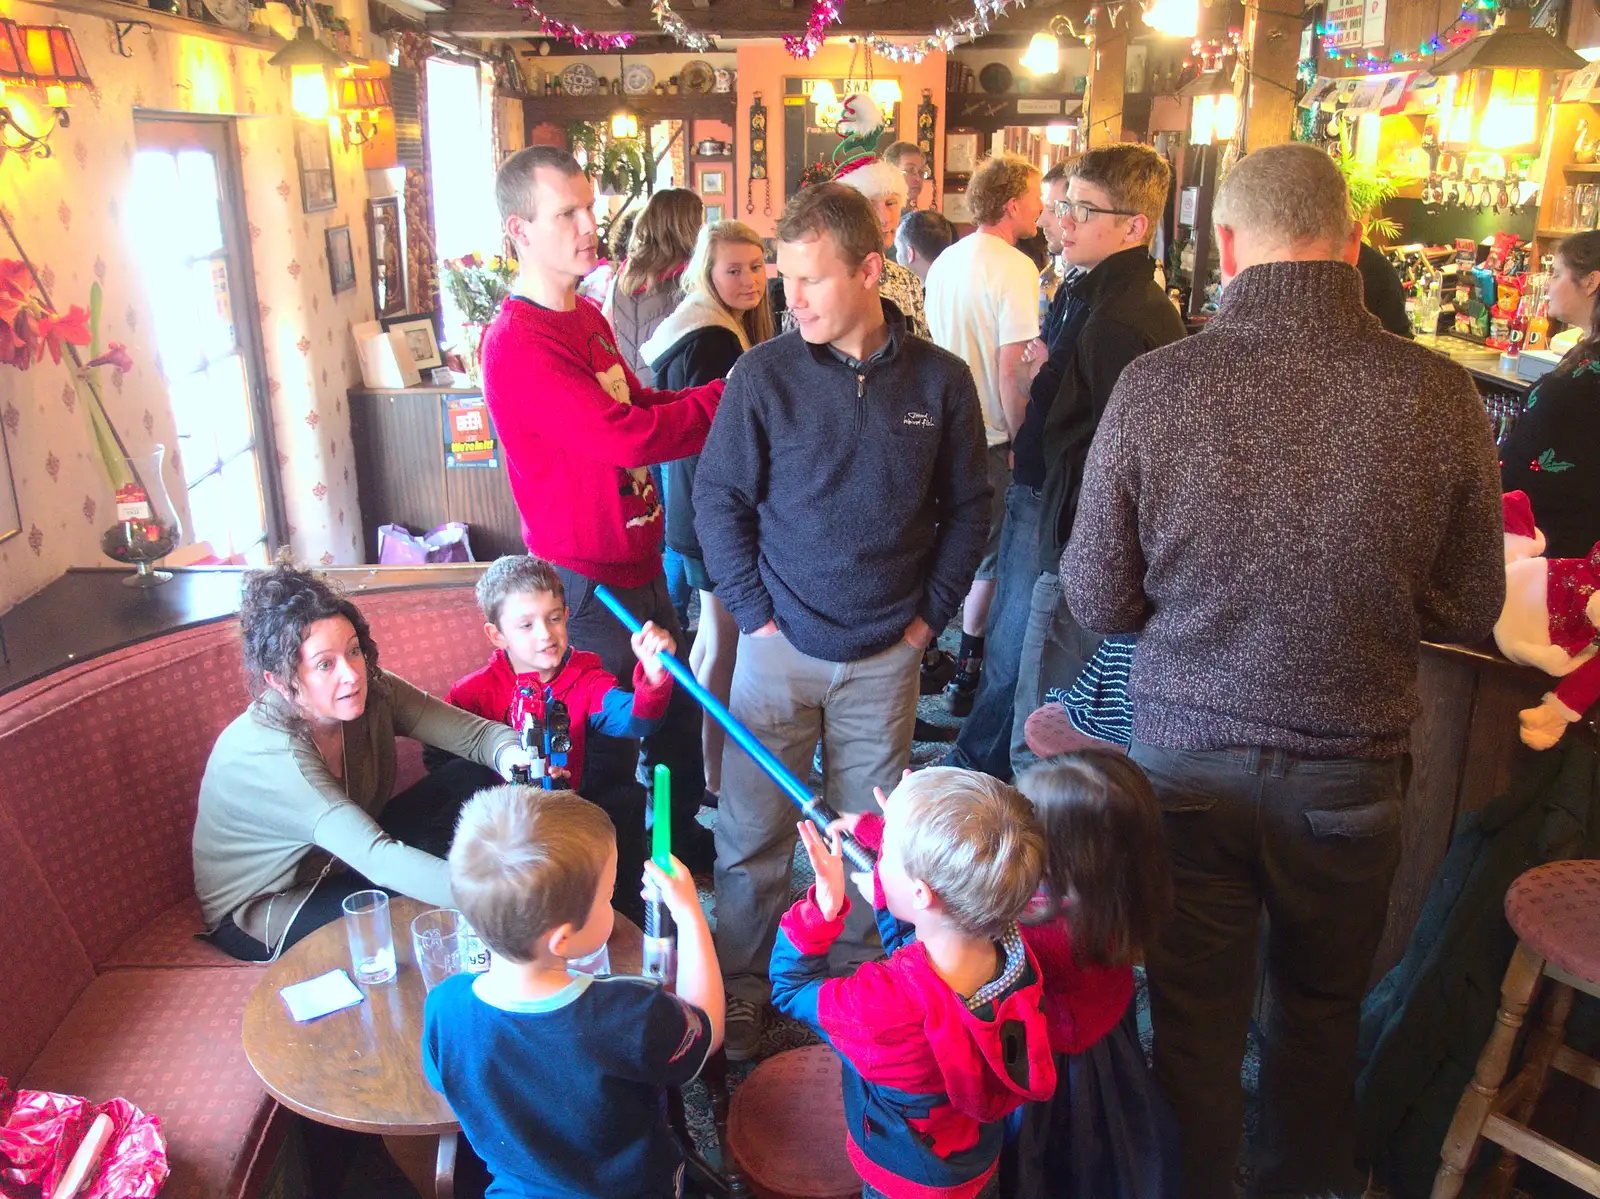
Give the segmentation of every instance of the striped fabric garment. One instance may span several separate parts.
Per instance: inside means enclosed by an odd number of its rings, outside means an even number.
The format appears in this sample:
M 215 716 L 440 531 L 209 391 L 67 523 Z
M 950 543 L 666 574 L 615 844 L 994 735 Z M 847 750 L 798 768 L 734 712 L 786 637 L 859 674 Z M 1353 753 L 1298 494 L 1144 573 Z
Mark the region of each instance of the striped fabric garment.
M 1074 727 L 1083 734 L 1127 747 L 1133 735 L 1133 710 L 1128 684 L 1137 639 L 1131 636 L 1114 636 L 1106 638 L 1069 688 L 1053 688 L 1046 692 L 1045 701 L 1063 704 Z

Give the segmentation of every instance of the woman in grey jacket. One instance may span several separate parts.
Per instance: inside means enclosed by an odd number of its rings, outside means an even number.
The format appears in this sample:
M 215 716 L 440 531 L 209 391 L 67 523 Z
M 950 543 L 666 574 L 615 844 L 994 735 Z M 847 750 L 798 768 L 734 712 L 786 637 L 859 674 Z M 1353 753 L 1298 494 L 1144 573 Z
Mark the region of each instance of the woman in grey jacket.
M 361 611 L 313 572 L 282 565 L 246 576 L 239 614 L 246 679 L 255 701 L 218 736 L 202 779 L 192 846 L 196 889 L 210 940 L 240 960 L 268 960 L 311 931 L 339 917 L 345 896 L 376 886 L 442 907 L 453 903 L 446 856 L 460 806 L 478 789 L 496 784 L 529 759 L 513 730 L 450 706 L 378 667 L 376 647 Z M 404 735 L 459 756 L 391 799 L 397 772 L 395 740 Z

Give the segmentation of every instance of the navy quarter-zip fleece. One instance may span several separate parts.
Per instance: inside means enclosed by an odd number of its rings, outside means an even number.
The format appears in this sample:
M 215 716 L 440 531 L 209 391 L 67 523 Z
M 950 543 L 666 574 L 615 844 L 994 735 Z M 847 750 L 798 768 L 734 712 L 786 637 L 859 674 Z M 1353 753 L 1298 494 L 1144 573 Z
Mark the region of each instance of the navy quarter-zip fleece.
M 950 622 L 970 586 L 987 540 L 990 497 L 981 409 L 966 363 L 923 339 L 908 336 L 898 311 L 885 304 L 890 343 L 867 362 L 852 367 L 825 345 L 809 345 L 797 330 L 751 348 L 734 367 L 700 461 L 695 487 L 696 529 L 717 595 L 747 634 L 774 620 L 796 650 L 835 663 L 861 660 L 891 647 L 918 614 L 938 633 Z

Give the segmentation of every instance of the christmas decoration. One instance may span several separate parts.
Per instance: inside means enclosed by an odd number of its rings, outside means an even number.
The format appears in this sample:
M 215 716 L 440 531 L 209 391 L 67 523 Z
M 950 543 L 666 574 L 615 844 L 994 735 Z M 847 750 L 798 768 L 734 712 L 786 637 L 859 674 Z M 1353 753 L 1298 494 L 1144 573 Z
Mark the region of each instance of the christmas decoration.
M 1011 8 L 1024 6 L 1026 0 L 976 0 L 972 16 L 939 27 L 930 35 L 914 43 L 896 43 L 874 35 L 868 35 L 867 44 L 874 53 L 896 63 L 921 63 L 930 51 L 953 51 L 960 42 L 981 36 L 989 31 L 992 22 L 1006 15 Z
M 1583 559 L 1544 559 L 1545 537 L 1536 527 L 1528 495 L 1518 490 L 1503 495 L 1507 592 L 1502 614 L 1494 629 L 1495 641 L 1508 660 L 1537 667 L 1562 681 L 1537 706 L 1519 712 L 1521 740 L 1536 751 L 1554 746 L 1569 727 L 1600 699 L 1600 662 L 1595 643 L 1600 634 L 1600 543 Z
M 621 52 L 633 43 L 635 37 L 631 32 L 600 33 L 574 24 L 549 17 L 531 0 L 510 0 L 513 6 L 523 10 L 528 17 L 539 20 L 539 34 L 548 37 L 569 39 L 578 49 L 605 52 Z
M 870 95 L 855 93 L 845 99 L 836 131 L 842 140 L 832 155 L 833 167 L 832 176 L 835 180 L 879 161 L 876 152 L 877 144 L 886 127 L 887 123 L 878 105 Z
M 814 56 L 823 43 L 827 27 L 838 23 L 841 18 L 841 8 L 839 0 L 814 0 L 803 34 L 783 37 L 785 48 L 792 57 L 809 59 Z
M 716 48 L 712 38 L 690 28 L 674 10 L 668 0 L 654 0 L 652 7 L 652 14 L 658 27 L 681 44 L 696 52 L 703 53 Z
M 1435 56 L 1446 46 L 1453 47 L 1468 41 L 1476 34 L 1480 12 L 1493 12 L 1498 6 L 1497 0 L 1469 0 L 1461 8 L 1455 20 L 1431 38 L 1419 44 L 1416 51 L 1397 50 L 1386 56 L 1334 48 L 1325 49 L 1323 56 L 1330 64 L 1342 62 L 1352 66 L 1359 66 L 1369 74 L 1392 71 L 1407 64 L 1418 63 Z M 1332 31 L 1319 24 L 1315 29 L 1318 39 Z

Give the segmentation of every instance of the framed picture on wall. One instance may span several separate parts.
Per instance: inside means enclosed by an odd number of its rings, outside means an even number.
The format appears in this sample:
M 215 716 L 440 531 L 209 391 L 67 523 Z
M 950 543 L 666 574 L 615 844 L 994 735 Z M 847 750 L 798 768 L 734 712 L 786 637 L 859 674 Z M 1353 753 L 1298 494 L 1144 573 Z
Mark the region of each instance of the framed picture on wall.
M 722 169 L 702 171 L 700 178 L 700 190 L 703 195 L 725 195 L 725 187 L 726 175 Z
M 0 543 L 21 533 L 20 509 L 11 468 L 5 428 L 0 425 Z
M 705 220 L 707 224 L 721 221 L 725 219 L 724 210 L 724 206 L 719 205 L 707 205 L 705 209 Z
M 408 311 L 408 283 L 404 254 L 403 227 L 399 197 L 391 196 L 369 201 L 368 213 L 369 243 L 375 315 L 381 317 L 402 315 Z
M 976 132 L 958 132 L 947 134 L 945 152 L 945 172 L 949 175 L 964 175 L 972 173 L 976 167 L 979 153 L 980 135 Z
M 400 333 L 410 354 L 413 363 L 420 372 L 444 365 L 432 319 L 423 313 L 382 320 L 385 331 L 396 331 Z
M 295 125 L 295 152 L 302 193 L 303 211 L 309 213 L 331 209 L 336 205 L 335 183 L 331 152 L 331 134 L 327 121 L 306 121 L 296 120 Z
M 356 271 L 353 256 L 353 246 L 349 225 L 342 225 L 325 229 L 326 251 L 333 293 L 337 295 L 354 287 L 356 282 Z

